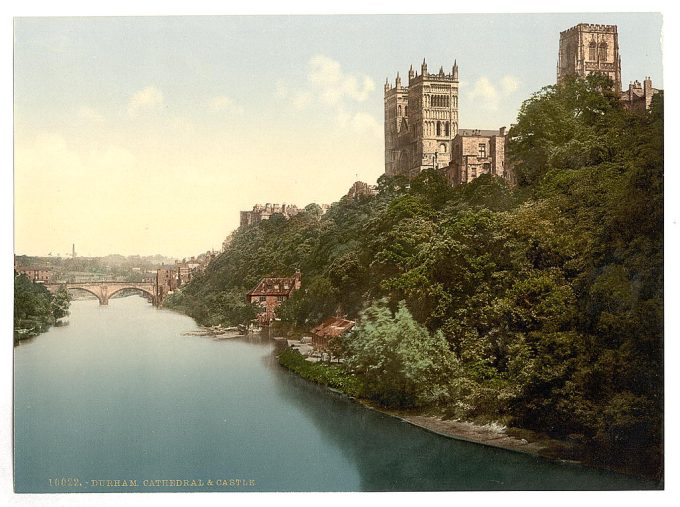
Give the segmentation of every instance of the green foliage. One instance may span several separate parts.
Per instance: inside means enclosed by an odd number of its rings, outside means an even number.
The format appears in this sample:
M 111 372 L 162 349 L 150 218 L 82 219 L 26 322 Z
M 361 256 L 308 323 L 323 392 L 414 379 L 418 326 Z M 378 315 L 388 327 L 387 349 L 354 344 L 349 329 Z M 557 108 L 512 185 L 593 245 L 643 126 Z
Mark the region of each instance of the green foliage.
M 242 287 L 218 292 L 210 292 L 197 302 L 185 297 L 184 291 L 178 291 L 173 294 L 164 302 L 165 306 L 179 310 L 184 312 L 203 324 L 210 326 L 218 325 L 233 326 L 241 324 L 247 324 L 256 317 L 260 310 L 256 305 L 247 303 L 244 295 L 246 291 Z
M 441 403 L 449 399 L 451 392 L 450 380 L 456 376 L 456 361 L 441 333 L 432 335 L 421 325 L 414 320 L 404 303 L 400 303 L 394 317 L 385 302 L 377 302 L 362 313 L 360 323 L 347 340 L 348 356 L 346 362 L 349 369 L 363 378 L 365 383 L 365 395 L 387 406 L 412 407 Z
M 46 331 L 58 319 L 68 315 L 68 309 L 70 301 L 70 297 L 65 289 L 60 289 L 54 297 L 42 284 L 33 283 L 25 274 L 18 275 L 15 271 L 14 282 L 14 335 L 16 340 L 30 337 Z
M 520 184 L 527 185 L 537 182 L 550 168 L 573 169 L 597 164 L 610 160 L 621 132 L 623 114 L 619 99 L 610 89 L 610 82 L 602 76 L 593 74 L 584 79 L 572 78 L 559 85 L 545 87 L 522 104 L 516 124 L 509 131 L 509 153 Z
M 402 407 L 444 406 L 450 416 L 495 419 L 564 437 L 573 433 L 603 451 L 627 457 L 654 473 L 662 443 L 663 381 L 663 94 L 656 95 L 649 112 L 635 113 L 624 111 L 600 75 L 545 88 L 524 102 L 516 125 L 510 131 L 509 149 L 520 185 L 516 189 L 491 174 L 451 190 L 437 172 L 425 171 L 410 183 L 403 178 L 380 177 L 377 196 L 354 199 L 343 198 L 323 216 L 314 204 L 288 221 L 280 217 L 237 230 L 227 250 L 181 292 L 182 305 L 199 320 L 211 321 L 216 311 L 225 312 L 218 295 L 230 291 L 244 293 L 264 276 L 290 276 L 298 267 L 302 272 L 302 289 L 278 309 L 281 319 L 308 327 L 333 314 L 360 320 L 357 329 L 335 350 L 364 384 L 361 393 L 384 404 Z
M 363 380 L 359 377 L 352 373 L 347 371 L 343 364 L 333 364 L 318 362 L 315 363 L 307 361 L 301 356 L 299 352 L 291 348 L 287 348 L 278 354 L 278 359 L 280 364 L 304 378 L 313 382 L 340 390 L 344 393 L 354 397 L 359 397 L 363 396 Z
M 52 309 L 52 313 L 55 321 L 60 319 L 69 315 L 69 308 L 71 299 L 70 295 L 64 286 L 61 286 L 53 297 L 51 303 Z

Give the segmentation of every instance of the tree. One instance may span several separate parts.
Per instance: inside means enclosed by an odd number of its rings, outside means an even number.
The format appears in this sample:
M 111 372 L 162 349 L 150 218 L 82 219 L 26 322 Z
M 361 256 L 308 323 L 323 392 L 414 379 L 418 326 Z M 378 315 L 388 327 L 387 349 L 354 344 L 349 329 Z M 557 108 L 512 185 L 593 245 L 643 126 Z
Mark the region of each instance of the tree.
M 621 132 L 621 104 L 615 93 L 611 92 L 611 82 L 602 75 L 592 74 L 584 78 L 572 77 L 560 84 L 545 87 L 522 104 L 516 123 L 508 132 L 508 148 L 510 157 L 520 185 L 527 185 L 537 182 L 550 168 L 570 169 L 597 164 L 611 159 L 612 150 Z
M 451 395 L 450 381 L 455 377 L 457 365 L 441 333 L 432 334 L 414 320 L 403 302 L 399 304 L 394 316 L 384 300 L 372 305 L 362 313 L 360 323 L 350 334 L 347 339 L 348 356 L 346 360 L 347 367 L 364 378 L 366 395 L 387 406 L 407 408 L 445 402 Z
M 14 321 L 15 337 L 26 337 L 33 336 L 47 330 L 54 321 L 51 305 L 52 297 L 48 290 L 40 284 L 33 283 L 26 275 L 15 273 L 14 282 Z
M 52 313 L 55 320 L 58 320 L 69 315 L 69 308 L 71 299 L 70 295 L 64 286 L 61 286 L 53 297 L 51 302 L 52 306 Z

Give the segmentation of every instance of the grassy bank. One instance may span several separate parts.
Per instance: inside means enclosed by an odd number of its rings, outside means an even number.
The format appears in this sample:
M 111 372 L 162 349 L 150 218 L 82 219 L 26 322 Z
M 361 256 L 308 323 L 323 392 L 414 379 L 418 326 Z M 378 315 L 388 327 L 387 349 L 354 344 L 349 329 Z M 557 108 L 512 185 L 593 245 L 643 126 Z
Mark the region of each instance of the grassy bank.
M 363 392 L 363 383 L 361 379 L 354 375 L 348 372 L 342 364 L 314 363 L 307 361 L 301 356 L 299 352 L 290 348 L 287 348 L 278 354 L 278 361 L 283 366 L 307 380 L 339 390 L 351 397 L 361 397 Z

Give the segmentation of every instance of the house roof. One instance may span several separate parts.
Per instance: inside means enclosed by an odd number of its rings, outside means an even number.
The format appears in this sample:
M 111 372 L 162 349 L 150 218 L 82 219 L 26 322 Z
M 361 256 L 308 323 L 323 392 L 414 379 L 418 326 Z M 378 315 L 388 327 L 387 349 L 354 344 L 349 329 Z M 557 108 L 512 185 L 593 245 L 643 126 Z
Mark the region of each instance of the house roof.
M 311 330 L 311 333 L 319 337 L 326 337 L 330 338 L 339 336 L 350 330 L 354 327 L 355 323 L 356 322 L 337 317 L 330 317 Z
M 266 295 L 278 296 L 289 295 L 295 289 L 295 277 L 286 277 L 280 278 L 268 277 L 262 279 L 255 288 L 248 292 L 246 296 L 268 296 Z

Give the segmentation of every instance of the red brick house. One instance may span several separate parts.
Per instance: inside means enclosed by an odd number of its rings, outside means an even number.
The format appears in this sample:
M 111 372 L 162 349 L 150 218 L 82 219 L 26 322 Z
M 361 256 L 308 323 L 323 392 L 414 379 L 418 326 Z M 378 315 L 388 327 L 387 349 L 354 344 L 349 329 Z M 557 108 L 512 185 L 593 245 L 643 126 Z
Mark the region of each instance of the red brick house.
M 263 278 L 256 287 L 246 294 L 246 302 L 253 303 L 259 304 L 262 308 L 262 312 L 257 316 L 260 325 L 267 325 L 275 319 L 275 309 L 282 303 L 292 296 L 293 292 L 301 288 L 301 274 L 298 269 L 293 277 L 276 278 L 272 277 Z
M 50 283 L 52 279 L 53 275 L 52 271 L 46 268 L 31 268 L 15 267 L 15 270 L 17 273 L 26 275 L 29 279 L 35 283 Z
M 313 347 L 318 350 L 325 350 L 327 347 L 329 342 L 332 338 L 340 336 L 351 330 L 354 326 L 356 322 L 337 317 L 330 317 L 311 330 Z

